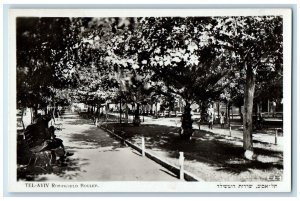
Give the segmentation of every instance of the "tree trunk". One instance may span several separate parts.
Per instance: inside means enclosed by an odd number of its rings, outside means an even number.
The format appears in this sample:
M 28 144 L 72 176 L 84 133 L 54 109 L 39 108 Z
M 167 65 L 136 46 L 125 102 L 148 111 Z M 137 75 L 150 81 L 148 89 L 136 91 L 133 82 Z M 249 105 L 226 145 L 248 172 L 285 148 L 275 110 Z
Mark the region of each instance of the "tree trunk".
M 153 103 L 151 103 L 150 110 L 150 114 L 152 117 L 153 113 Z
M 239 113 L 241 121 L 242 123 L 243 121 L 243 115 L 242 110 L 242 106 L 239 106 Z
M 192 125 L 193 122 L 191 118 L 191 107 L 190 109 L 191 104 L 190 103 L 186 103 L 185 108 L 184 106 L 184 111 L 182 115 L 182 123 L 180 133 L 181 138 L 184 139 L 188 139 L 192 136 L 193 132 Z
M 53 120 L 55 124 L 55 104 L 51 111 Z
M 218 121 L 220 124 L 220 104 L 219 100 L 217 105 L 218 113 Z
M 228 127 L 232 126 L 231 125 L 230 116 L 230 105 L 231 104 L 227 103 L 228 107 L 227 105 L 227 111 L 228 109 L 227 113 Z
M 107 121 L 108 118 L 108 113 L 109 107 L 108 102 L 105 106 L 105 113 L 106 111 L 105 117 Z
M 35 106 L 34 105 L 31 109 L 31 123 L 34 123 L 35 118 L 36 120 L 37 112 L 37 107 Z
M 272 102 L 273 113 L 272 115 L 274 119 L 275 116 L 276 110 L 276 105 L 277 105 L 275 101 Z
M 99 117 L 100 110 L 100 106 L 101 105 L 97 104 L 96 109 L 96 116 Z
M 128 123 L 128 105 L 126 101 L 125 104 L 125 123 Z
M 143 122 L 144 122 L 145 110 L 146 112 L 145 107 L 145 105 L 142 106 L 142 112 L 143 110 L 142 114 L 143 118 Z
M 200 100 L 199 103 L 199 114 L 200 112 L 198 124 L 199 128 L 200 131 L 201 127 L 202 115 L 202 104 Z
M 225 109 L 225 114 L 226 120 L 226 124 L 228 124 L 228 113 L 227 108 L 228 110 L 228 104 L 226 102 Z
M 122 102 L 120 98 L 119 108 L 120 116 L 119 122 L 121 125 L 122 121 Z
M 251 68 L 248 68 L 246 72 L 246 82 L 245 86 L 244 105 L 244 109 L 243 128 L 243 147 L 245 151 L 249 151 L 253 152 L 252 132 L 253 130 L 252 124 L 253 102 L 255 87 L 255 75 L 252 70 Z
M 95 125 L 97 126 L 99 120 L 100 112 L 100 105 L 98 104 L 94 107 L 96 107 L 95 118 Z
M 156 101 L 155 108 L 155 117 L 158 118 L 158 103 Z
M 269 98 L 267 102 L 268 106 L 267 104 L 268 110 L 268 118 L 270 114 L 270 105 Z
M 141 104 L 137 103 L 137 107 L 136 108 L 134 117 L 133 122 L 133 123 L 135 126 L 139 126 L 141 122 L 140 117 L 140 113 L 139 115 L 140 111 L 139 112 L 140 108 L 140 105 Z
M 23 119 L 24 113 L 24 108 L 22 108 L 21 111 L 22 111 L 21 114 L 21 121 L 23 129 L 23 131 L 25 131 L 25 127 Z

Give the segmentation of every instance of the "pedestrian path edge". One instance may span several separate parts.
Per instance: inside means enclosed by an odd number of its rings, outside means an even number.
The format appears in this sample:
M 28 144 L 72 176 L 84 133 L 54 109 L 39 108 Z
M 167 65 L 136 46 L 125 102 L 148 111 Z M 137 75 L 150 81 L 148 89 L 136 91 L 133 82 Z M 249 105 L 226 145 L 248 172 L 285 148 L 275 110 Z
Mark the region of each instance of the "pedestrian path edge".
M 180 168 L 176 166 L 169 163 L 163 159 L 146 150 L 145 151 L 145 156 L 159 164 L 167 169 L 172 172 L 179 177 L 180 172 Z M 99 127 L 103 130 L 127 145 L 141 153 L 142 153 L 142 149 L 138 146 L 123 138 L 107 128 L 101 125 L 97 127 Z M 202 179 L 189 172 L 185 170 L 184 173 L 184 179 L 187 181 L 203 181 Z

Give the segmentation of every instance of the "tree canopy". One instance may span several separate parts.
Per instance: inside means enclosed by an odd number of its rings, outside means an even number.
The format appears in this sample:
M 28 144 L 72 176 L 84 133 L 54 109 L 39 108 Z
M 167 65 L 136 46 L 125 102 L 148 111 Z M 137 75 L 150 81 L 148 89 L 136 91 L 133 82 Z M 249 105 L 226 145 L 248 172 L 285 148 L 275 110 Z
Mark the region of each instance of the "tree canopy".
M 186 118 L 190 118 L 190 104 L 215 100 L 229 101 L 237 105 L 245 104 L 245 138 L 253 132 L 246 129 L 253 124 L 250 120 L 252 113 L 253 100 L 261 101 L 266 98 L 279 101 L 282 97 L 282 41 L 282 18 L 278 16 L 227 16 L 225 17 L 171 17 L 105 18 L 17 18 L 17 91 L 18 107 L 30 107 L 41 108 L 49 105 L 66 104 L 71 101 L 83 102 L 90 105 L 98 105 L 110 101 L 122 100 L 127 103 L 138 104 L 153 102 L 153 98 L 164 97 L 170 101 L 175 98 L 183 98 L 186 108 Z M 190 120 L 186 121 L 191 124 Z

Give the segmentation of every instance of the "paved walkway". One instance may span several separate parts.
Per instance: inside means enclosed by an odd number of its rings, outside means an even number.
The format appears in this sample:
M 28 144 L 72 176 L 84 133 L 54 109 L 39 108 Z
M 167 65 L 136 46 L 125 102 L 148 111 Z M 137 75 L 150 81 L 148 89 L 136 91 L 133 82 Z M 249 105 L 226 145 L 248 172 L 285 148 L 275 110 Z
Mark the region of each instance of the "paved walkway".
M 56 132 L 57 137 L 63 139 L 65 147 L 68 152 L 74 152 L 73 156 L 69 157 L 68 165 L 65 170 L 59 174 L 49 174 L 40 176 L 37 180 L 66 181 L 70 180 L 79 181 L 179 181 L 175 175 L 151 160 L 145 157 L 141 157 L 139 153 L 132 149 L 123 145 L 118 141 L 112 138 L 104 131 L 92 124 L 92 121 L 80 118 L 79 116 L 73 113 L 67 113 L 56 123 L 62 130 Z

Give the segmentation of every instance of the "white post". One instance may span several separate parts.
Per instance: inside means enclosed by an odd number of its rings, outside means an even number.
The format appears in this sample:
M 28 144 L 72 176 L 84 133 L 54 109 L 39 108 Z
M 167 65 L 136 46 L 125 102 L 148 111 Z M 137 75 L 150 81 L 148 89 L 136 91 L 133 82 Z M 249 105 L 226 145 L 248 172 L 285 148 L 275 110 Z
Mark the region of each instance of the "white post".
M 278 131 L 279 130 L 275 129 L 275 145 L 277 145 L 277 141 Z
M 229 128 L 229 133 L 231 138 L 231 125 Z
M 145 144 L 144 137 L 142 137 L 142 157 L 146 156 L 145 155 Z
M 180 173 L 179 178 L 180 180 L 184 180 L 184 152 L 179 152 L 180 156 L 179 155 L 179 159 Z
M 98 118 L 96 118 L 96 123 L 95 121 L 96 128 L 98 125 Z

